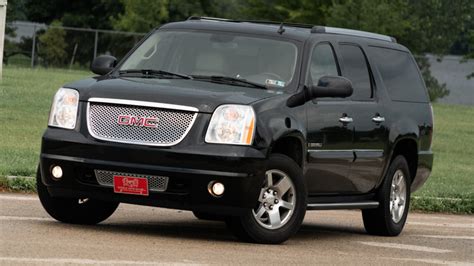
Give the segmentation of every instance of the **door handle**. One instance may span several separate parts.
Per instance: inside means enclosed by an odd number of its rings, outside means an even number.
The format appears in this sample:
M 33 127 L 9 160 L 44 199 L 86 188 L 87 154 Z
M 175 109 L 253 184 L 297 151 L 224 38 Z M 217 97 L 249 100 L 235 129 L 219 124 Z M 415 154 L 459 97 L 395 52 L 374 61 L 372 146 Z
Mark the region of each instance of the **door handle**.
M 345 124 L 353 122 L 353 118 L 346 116 L 342 116 L 344 117 L 340 117 L 339 120 L 341 122 Z
M 385 118 L 380 116 L 381 115 L 376 115 L 376 116 L 372 118 L 372 121 L 376 123 L 378 123 L 385 122 Z

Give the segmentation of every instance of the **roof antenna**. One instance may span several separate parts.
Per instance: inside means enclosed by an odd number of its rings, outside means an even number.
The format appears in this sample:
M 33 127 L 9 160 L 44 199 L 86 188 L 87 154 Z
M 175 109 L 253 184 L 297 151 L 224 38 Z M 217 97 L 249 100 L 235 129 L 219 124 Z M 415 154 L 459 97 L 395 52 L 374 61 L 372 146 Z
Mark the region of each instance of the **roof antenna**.
M 280 25 L 280 26 L 277 32 L 278 33 L 281 35 L 282 34 L 286 31 L 285 30 L 283 27 L 283 21 Z

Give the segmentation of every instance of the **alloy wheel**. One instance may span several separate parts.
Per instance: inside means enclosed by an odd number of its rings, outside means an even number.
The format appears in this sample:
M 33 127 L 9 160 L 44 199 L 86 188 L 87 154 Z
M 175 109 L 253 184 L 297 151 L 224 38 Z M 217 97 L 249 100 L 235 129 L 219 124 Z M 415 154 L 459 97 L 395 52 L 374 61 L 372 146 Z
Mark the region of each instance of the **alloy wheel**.
M 275 230 L 284 226 L 291 218 L 294 212 L 296 202 L 295 187 L 289 176 L 285 173 L 276 169 L 267 170 L 265 174 L 265 180 L 258 201 L 257 207 L 253 209 L 253 216 L 259 225 L 267 229 Z
M 403 172 L 399 168 L 394 174 L 392 181 L 390 193 L 390 211 L 391 217 L 393 222 L 398 223 L 402 219 L 405 209 L 406 204 L 407 188 L 406 179 Z

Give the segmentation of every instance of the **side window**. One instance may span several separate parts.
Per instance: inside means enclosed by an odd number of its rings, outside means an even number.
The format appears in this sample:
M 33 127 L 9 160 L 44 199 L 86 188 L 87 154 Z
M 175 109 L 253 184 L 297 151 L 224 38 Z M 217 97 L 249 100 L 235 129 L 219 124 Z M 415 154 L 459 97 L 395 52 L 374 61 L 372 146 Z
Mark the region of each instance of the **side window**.
M 328 75 L 335 76 L 339 76 L 338 68 L 332 47 L 329 43 L 322 43 L 315 46 L 312 53 L 310 65 L 310 77 L 313 84 L 317 84 L 318 80 L 322 77 Z
M 417 66 L 409 53 L 402 51 L 385 48 L 374 47 L 370 47 L 369 50 L 371 56 L 374 60 L 377 67 L 380 73 L 384 83 L 392 100 L 418 102 L 430 102 L 426 92 L 425 87 Z
M 343 76 L 351 80 L 354 89 L 353 94 L 351 98 L 354 100 L 370 100 L 372 97 L 372 92 L 371 81 L 366 59 L 366 58 L 362 50 L 359 46 L 347 44 L 341 44 L 340 47 L 341 56 L 344 63 Z

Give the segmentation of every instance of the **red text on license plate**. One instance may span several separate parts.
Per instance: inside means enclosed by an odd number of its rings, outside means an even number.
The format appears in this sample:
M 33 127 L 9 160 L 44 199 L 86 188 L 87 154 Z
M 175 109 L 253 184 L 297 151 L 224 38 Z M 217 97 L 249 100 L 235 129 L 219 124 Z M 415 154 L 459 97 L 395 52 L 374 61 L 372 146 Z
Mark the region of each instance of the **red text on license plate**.
M 148 186 L 148 182 L 147 178 L 133 177 L 129 176 L 125 176 L 115 175 L 114 177 L 113 175 L 114 183 L 114 192 L 117 193 L 130 194 L 147 196 L 149 195 Z

